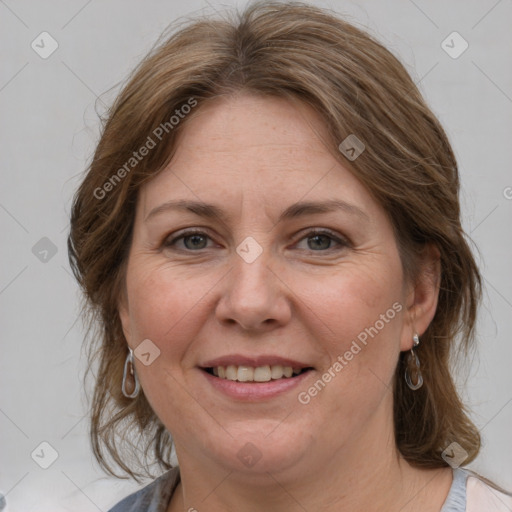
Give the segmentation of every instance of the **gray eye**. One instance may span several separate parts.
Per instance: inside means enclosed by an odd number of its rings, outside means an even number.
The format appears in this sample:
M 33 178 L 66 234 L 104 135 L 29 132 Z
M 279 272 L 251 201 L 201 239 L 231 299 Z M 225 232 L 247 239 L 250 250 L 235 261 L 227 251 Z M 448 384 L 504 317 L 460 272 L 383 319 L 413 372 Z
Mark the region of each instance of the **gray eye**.
M 329 249 L 331 245 L 332 239 L 330 236 L 322 234 L 318 235 L 315 235 L 307 237 L 308 243 L 308 247 L 313 250 L 320 249 Z
M 191 235 L 187 235 L 182 237 L 184 245 L 188 249 L 202 249 L 206 248 L 207 244 L 207 236 L 198 234 Z M 186 244 L 188 240 L 190 243 Z

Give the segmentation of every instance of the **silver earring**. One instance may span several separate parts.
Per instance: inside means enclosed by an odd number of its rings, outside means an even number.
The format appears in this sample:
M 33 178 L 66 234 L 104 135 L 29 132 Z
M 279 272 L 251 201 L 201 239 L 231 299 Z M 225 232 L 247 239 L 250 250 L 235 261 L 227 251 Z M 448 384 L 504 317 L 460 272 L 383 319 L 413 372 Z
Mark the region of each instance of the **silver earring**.
M 125 397 L 135 399 L 138 395 L 140 390 L 140 386 L 138 378 L 135 370 L 133 354 L 133 350 L 129 347 L 129 353 L 126 358 L 124 367 L 122 385 L 122 392 Z M 133 383 L 130 383 L 130 389 L 134 388 L 131 393 L 128 392 L 127 387 L 127 379 L 133 379 Z
M 410 389 L 415 390 L 419 389 L 423 384 L 423 379 L 420 368 L 420 362 L 418 357 L 413 348 L 419 346 L 419 338 L 417 334 L 414 334 L 413 339 L 414 345 L 410 352 L 406 357 L 406 361 L 405 378 L 407 384 Z M 411 376 L 411 372 L 416 379 L 415 385 L 412 381 Z

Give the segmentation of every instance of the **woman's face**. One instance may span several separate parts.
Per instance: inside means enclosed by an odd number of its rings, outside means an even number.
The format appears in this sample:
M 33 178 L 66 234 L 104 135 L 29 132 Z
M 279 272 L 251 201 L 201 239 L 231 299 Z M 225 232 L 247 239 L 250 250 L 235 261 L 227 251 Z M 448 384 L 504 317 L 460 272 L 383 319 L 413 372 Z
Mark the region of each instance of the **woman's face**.
M 421 334 L 428 324 L 414 321 L 414 291 L 405 282 L 390 220 L 360 182 L 329 153 L 318 137 L 327 137 L 321 120 L 307 105 L 297 107 L 281 99 L 243 95 L 214 102 L 186 121 L 175 156 L 167 168 L 140 190 L 126 279 L 127 296 L 120 309 L 126 340 L 137 351 L 136 367 L 145 396 L 174 439 L 179 459 L 255 474 L 324 464 L 336 451 L 348 458 L 365 441 L 375 448 L 377 440 L 392 436 L 392 380 L 400 350 L 409 350 L 415 330 Z

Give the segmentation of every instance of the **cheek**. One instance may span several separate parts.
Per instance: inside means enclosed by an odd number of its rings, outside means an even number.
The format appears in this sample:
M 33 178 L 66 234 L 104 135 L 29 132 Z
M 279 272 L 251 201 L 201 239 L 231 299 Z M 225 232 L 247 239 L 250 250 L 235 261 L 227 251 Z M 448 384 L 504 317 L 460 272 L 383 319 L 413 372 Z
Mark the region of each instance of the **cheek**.
M 311 310 L 310 318 L 315 318 L 318 325 L 323 325 L 325 334 L 315 338 L 328 355 L 327 362 L 318 376 L 325 384 L 313 384 L 313 388 L 301 389 L 301 403 L 308 401 L 313 417 L 330 418 L 326 431 L 346 435 L 366 422 L 386 397 L 391 400 L 392 381 L 400 349 L 400 334 L 402 327 L 404 307 L 402 301 L 400 268 L 390 261 L 385 264 L 352 267 L 332 277 L 329 287 L 309 283 L 309 294 L 304 294 L 304 301 Z
M 310 315 L 317 318 L 317 324 L 321 326 L 326 334 L 324 341 L 332 358 L 349 349 L 352 341 L 358 338 L 364 342 L 365 338 L 380 340 L 381 345 L 389 341 L 393 344 L 399 344 L 399 334 L 401 326 L 402 293 L 400 268 L 392 259 L 365 265 L 348 265 L 326 279 L 318 280 L 310 279 L 302 280 L 302 299 L 312 313 Z
M 200 281 L 191 276 L 184 276 L 170 268 L 166 268 L 165 265 L 149 267 L 142 263 L 138 266 L 144 271 L 133 270 L 127 277 L 127 284 L 130 309 L 130 319 L 133 333 L 139 339 L 150 338 L 155 344 L 160 345 L 166 340 L 170 339 L 181 330 L 200 309 L 200 301 L 210 287 L 208 276 L 203 275 Z
M 316 389 L 302 389 L 307 394 L 300 397 L 305 401 L 311 398 L 313 409 L 318 416 L 336 418 L 332 425 L 343 425 L 347 432 L 366 421 L 371 411 L 375 411 L 383 399 L 389 395 L 399 353 L 403 315 L 400 266 L 391 260 L 365 265 L 354 265 L 333 276 L 328 287 L 310 283 L 309 292 L 304 299 L 316 318 L 320 318 L 326 334 L 316 339 L 328 357 L 319 377 L 326 385 L 319 384 Z
M 184 383 L 181 375 L 183 360 L 200 329 L 204 319 L 200 319 L 201 312 L 205 309 L 201 305 L 201 300 L 210 286 L 207 277 L 203 275 L 201 279 L 190 276 L 181 276 L 174 269 L 161 266 L 144 266 L 140 263 L 140 267 L 129 272 L 127 276 L 127 284 L 132 342 L 134 348 L 143 340 L 148 339 L 160 350 L 158 357 L 148 366 L 136 360 L 137 373 L 146 397 L 154 411 L 167 425 L 170 421 L 167 416 L 171 413 L 192 422 L 197 415 L 196 404 L 184 390 Z

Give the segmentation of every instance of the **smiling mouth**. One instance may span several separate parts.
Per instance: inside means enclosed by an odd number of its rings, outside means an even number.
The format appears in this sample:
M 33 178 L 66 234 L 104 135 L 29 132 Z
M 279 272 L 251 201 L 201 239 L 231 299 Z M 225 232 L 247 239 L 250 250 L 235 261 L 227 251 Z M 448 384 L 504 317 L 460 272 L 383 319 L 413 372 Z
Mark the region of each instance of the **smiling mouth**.
M 240 365 L 241 366 L 231 365 L 226 366 L 221 366 L 201 368 L 211 375 L 221 379 L 247 383 L 269 382 L 274 380 L 287 379 L 291 379 L 314 369 L 312 367 L 300 368 L 294 368 L 290 366 L 274 365 L 267 365 L 255 367 Z

